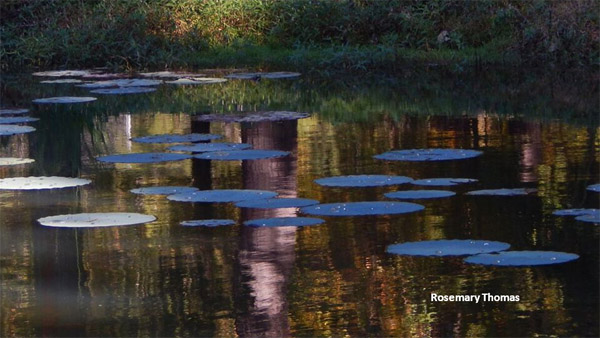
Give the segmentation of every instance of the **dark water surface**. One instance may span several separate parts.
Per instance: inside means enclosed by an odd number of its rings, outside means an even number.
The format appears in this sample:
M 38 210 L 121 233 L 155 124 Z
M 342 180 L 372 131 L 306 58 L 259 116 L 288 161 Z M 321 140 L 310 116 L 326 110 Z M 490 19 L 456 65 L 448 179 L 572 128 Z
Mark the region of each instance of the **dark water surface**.
M 599 195 L 584 188 L 599 181 L 598 79 L 491 72 L 486 74 L 444 76 L 438 72 L 381 79 L 316 79 L 241 81 L 194 87 L 161 86 L 156 93 L 100 97 L 93 103 L 77 105 L 33 106 L 30 99 L 63 95 L 90 96 L 87 90 L 67 85 L 40 84 L 31 76 L 3 76 L 1 105 L 31 108 L 37 132 L 0 138 L 0 157 L 31 157 L 36 163 L 0 168 L 0 177 L 56 175 L 91 179 L 91 186 L 51 191 L 0 191 L 1 336 L 433 336 L 599 336 L 599 226 L 551 214 L 560 208 L 598 208 Z M 424 188 L 407 185 L 377 188 L 335 188 L 318 186 L 313 180 L 329 176 L 360 174 L 402 175 L 414 178 L 453 177 L 477 178 L 479 183 L 439 188 L 458 192 L 451 198 L 418 201 L 426 210 L 406 215 L 326 218 L 325 224 L 305 227 L 254 228 L 241 225 L 246 220 L 269 217 L 305 216 L 296 209 L 242 209 L 226 203 L 210 204 L 171 202 L 163 196 L 135 195 L 129 189 L 160 185 L 182 185 L 208 189 L 261 189 L 277 191 L 282 197 L 314 198 L 322 203 L 385 200 L 384 192 Z M 254 148 L 290 151 L 292 156 L 267 160 L 220 162 L 194 159 L 162 164 L 109 164 L 96 161 L 94 157 L 118 153 L 162 151 L 169 145 L 131 143 L 129 138 L 154 134 L 204 132 L 225 135 L 222 141 L 250 143 Z M 527 267 L 496 267 L 468 265 L 459 258 L 402 257 L 385 253 L 388 244 L 432 239 L 481 239 L 508 242 L 513 250 L 549 250 L 577 253 L 579 260 L 555 266 Z M 69 213 L 118 211 L 154 214 L 158 221 L 144 225 L 87 229 L 47 228 L 35 222 L 40 217 Z M 479 149 L 484 155 L 463 161 L 419 162 L 387 162 L 371 157 L 389 150 L 429 147 Z M 313 116 L 297 121 L 249 123 L 197 122 L 194 114 L 264 110 L 308 111 Z M 519 295 L 519 302 L 432 302 L 431 293 L 450 295 Z M 497 188 L 537 188 L 537 194 L 512 197 L 466 196 L 465 191 Z M 208 228 L 179 226 L 181 220 L 230 218 L 238 222 L 235 226 Z

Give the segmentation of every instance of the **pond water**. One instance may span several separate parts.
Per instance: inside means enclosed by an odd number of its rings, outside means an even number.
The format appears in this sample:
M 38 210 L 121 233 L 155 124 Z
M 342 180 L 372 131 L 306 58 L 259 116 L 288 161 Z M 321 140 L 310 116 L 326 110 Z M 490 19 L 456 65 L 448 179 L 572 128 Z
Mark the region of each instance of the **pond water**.
M 551 214 L 561 208 L 598 208 L 600 194 L 585 188 L 599 182 L 598 78 L 496 71 L 476 74 L 450 74 L 433 70 L 382 78 L 313 78 L 245 80 L 198 86 L 159 86 L 155 92 L 126 95 L 98 95 L 98 100 L 84 104 L 34 105 L 33 98 L 95 95 L 70 84 L 42 84 L 30 75 L 2 75 L 2 106 L 28 108 L 39 121 L 28 123 L 38 129 L 32 133 L 0 137 L 0 157 L 33 158 L 33 163 L 0 167 L 0 178 L 24 176 L 68 176 L 92 180 L 90 185 L 54 190 L 24 191 L 0 190 L 1 336 L 425 336 L 599 336 L 599 226 Z M 315 179 L 346 175 L 398 175 L 413 178 L 473 178 L 479 181 L 435 189 L 457 192 L 452 197 L 418 200 L 426 209 L 406 214 L 340 217 L 316 216 L 325 220 L 322 224 L 298 227 L 251 227 L 242 224 L 248 220 L 279 217 L 311 217 L 295 208 L 271 209 L 240 208 L 231 203 L 190 203 L 171 201 L 163 195 L 133 194 L 130 189 L 154 186 L 191 186 L 201 189 L 251 189 L 275 191 L 280 198 L 307 198 L 326 203 L 394 200 L 383 197 L 392 191 L 430 188 L 407 184 L 377 187 L 327 187 L 314 183 Z M 562 264 L 533 267 L 497 267 L 464 263 L 462 257 L 399 256 L 385 252 L 390 244 L 439 239 L 468 239 L 507 242 L 514 251 L 546 250 L 578 254 L 580 259 Z M 205 133 L 224 135 L 218 142 L 248 143 L 252 148 L 286 151 L 290 156 L 246 161 L 186 160 L 146 164 L 99 162 L 95 157 L 121 153 L 164 152 L 171 144 L 132 143 L 129 138 L 170 134 Z M 156 215 L 156 222 L 130 226 L 74 229 L 41 226 L 36 219 L 53 215 L 100 212 L 129 212 Z M 394 149 L 459 148 L 481 150 L 483 155 L 465 160 L 408 162 L 379 160 L 372 157 Z M 242 123 L 201 121 L 201 115 L 271 110 L 306 112 L 312 116 L 295 121 Z M 518 295 L 519 301 L 450 302 L 432 300 L 432 295 L 479 295 Z M 468 196 L 468 190 L 525 188 L 535 192 L 521 196 Z M 182 226 L 184 220 L 232 219 L 236 224 L 216 227 Z

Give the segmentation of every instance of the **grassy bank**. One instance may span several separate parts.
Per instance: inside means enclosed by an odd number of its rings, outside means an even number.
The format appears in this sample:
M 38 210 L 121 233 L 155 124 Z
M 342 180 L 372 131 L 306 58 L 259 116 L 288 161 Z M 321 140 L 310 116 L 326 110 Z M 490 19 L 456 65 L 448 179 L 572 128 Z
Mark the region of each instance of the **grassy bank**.
M 260 0 L 5 0 L 0 3 L 0 63 L 3 71 L 12 72 L 23 69 L 110 66 L 134 69 L 151 68 L 244 67 L 299 70 L 312 69 L 318 71 L 341 70 L 359 71 L 372 70 L 393 70 L 415 63 L 450 65 L 457 68 L 491 64 L 554 64 L 560 66 L 597 66 L 599 55 L 599 22 L 600 2 L 594 0 L 554 1 L 523 1 L 501 0 L 494 1 L 440 0 L 425 1 L 387 0 L 292 0 L 286 1 Z

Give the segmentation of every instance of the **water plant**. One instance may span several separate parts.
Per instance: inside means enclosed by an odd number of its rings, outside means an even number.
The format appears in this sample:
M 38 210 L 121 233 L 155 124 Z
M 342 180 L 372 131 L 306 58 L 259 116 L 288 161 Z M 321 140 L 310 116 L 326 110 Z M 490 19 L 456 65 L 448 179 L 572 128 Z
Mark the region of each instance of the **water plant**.
M 338 203 L 318 204 L 301 208 L 301 212 L 312 215 L 331 216 L 362 216 L 375 215 L 398 214 L 410 213 L 422 210 L 426 207 L 419 204 L 404 202 L 390 202 L 370 201 L 368 202 L 354 202 Z
M 498 252 L 506 250 L 510 248 L 510 244 L 502 242 L 466 239 L 464 240 L 438 240 L 398 243 L 390 245 L 386 248 L 386 252 L 397 255 L 420 256 L 459 256 Z
M 51 227 L 70 228 L 80 228 L 103 227 L 118 226 L 133 225 L 151 222 L 156 220 L 155 216 L 136 213 L 112 212 L 107 213 L 88 213 L 72 214 L 49 216 L 38 219 L 38 222 L 42 225 Z
M 29 177 L 17 177 L 0 179 L 0 190 L 31 190 L 54 189 L 67 188 L 80 186 L 90 184 L 91 180 L 86 179 L 66 177 L 50 176 L 31 176 Z
M 376 175 L 349 175 L 347 176 L 339 176 L 316 179 L 314 182 L 322 186 L 335 187 L 372 187 L 381 186 L 398 185 L 413 182 L 412 178 L 404 176 Z
M 238 202 L 247 200 L 264 199 L 272 198 L 279 195 L 275 192 L 263 190 L 241 189 L 216 189 L 214 190 L 202 190 L 193 192 L 170 195 L 166 198 L 173 201 L 186 202 L 217 203 L 218 202 Z
M 246 221 L 245 220 L 244 225 L 254 227 L 283 227 L 290 226 L 297 227 L 306 226 L 317 225 L 321 224 L 325 222 L 323 219 L 306 217 L 276 217 L 274 218 L 257 219 Z
M 465 263 L 499 266 L 528 266 L 547 265 L 564 263 L 578 259 L 579 255 L 570 253 L 547 251 L 506 251 L 492 254 L 483 254 L 471 256 L 464 259 Z

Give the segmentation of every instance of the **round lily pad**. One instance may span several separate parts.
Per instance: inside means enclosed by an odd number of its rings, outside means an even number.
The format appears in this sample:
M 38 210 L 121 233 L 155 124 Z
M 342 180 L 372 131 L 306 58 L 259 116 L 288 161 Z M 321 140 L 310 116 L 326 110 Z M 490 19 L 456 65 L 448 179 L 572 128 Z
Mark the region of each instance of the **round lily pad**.
M 194 116 L 194 120 L 198 121 L 215 122 L 230 122 L 249 123 L 256 122 L 296 120 L 306 118 L 310 116 L 310 114 L 304 112 L 282 111 L 267 111 L 265 112 L 257 112 L 242 114 L 224 115 L 226 114 L 206 114 Z
M 159 143 L 163 144 L 174 143 L 180 143 L 195 142 L 208 141 L 221 138 L 223 137 L 221 135 L 207 134 L 194 133 L 192 134 L 165 134 L 153 135 L 133 138 L 130 140 L 134 142 L 145 143 Z
M 89 184 L 91 181 L 87 179 L 65 177 L 49 176 L 33 176 L 29 177 L 17 177 L 0 179 L 0 190 L 30 190 L 53 189 L 75 187 Z
M 573 209 L 562 209 L 554 211 L 552 214 L 558 216 L 578 216 L 596 213 L 600 212 L 600 209 L 580 208 L 577 208 Z
M 317 179 L 313 182 L 323 186 L 334 187 L 372 187 L 379 186 L 398 185 L 411 182 L 412 178 L 401 176 L 375 175 L 349 175 L 347 176 L 339 176 Z
M 26 116 L 23 116 L 19 117 L 0 117 L 0 124 L 12 124 L 25 123 L 39 121 L 39 119 Z
M 28 126 L 16 125 L 12 125 L 8 124 L 10 125 L 0 125 L 0 136 L 5 136 L 19 134 L 27 133 L 32 132 L 36 130 L 34 127 Z
M 246 200 L 265 199 L 274 197 L 279 195 L 275 192 L 263 190 L 239 189 L 222 189 L 218 190 L 203 190 L 194 192 L 170 195 L 166 198 L 173 201 L 188 202 L 201 202 L 205 203 L 222 202 L 238 202 Z
M 475 264 L 502 266 L 530 266 L 556 264 L 572 261 L 579 258 L 579 256 L 575 254 L 570 253 L 547 251 L 506 251 L 493 254 L 481 254 L 465 258 L 464 261 L 468 263 Z
M 129 191 L 136 194 L 149 195 L 168 195 L 193 192 L 199 190 L 198 188 L 185 186 L 156 186 L 154 187 L 146 187 L 140 188 L 132 189 Z
M 399 161 L 433 161 L 456 160 L 466 159 L 479 156 L 483 153 L 480 151 L 469 149 L 451 149 L 430 148 L 426 149 L 417 149 L 395 150 L 373 156 L 377 159 Z
M 225 161 L 248 160 L 253 160 L 273 158 L 281 157 L 289 155 L 290 153 L 285 151 L 271 150 L 235 150 L 233 151 L 229 151 L 207 152 L 200 154 L 194 156 L 195 158 L 209 160 L 221 160 Z
M 301 76 L 301 73 L 291 72 L 254 72 L 252 73 L 235 73 L 225 76 L 226 78 L 237 79 L 258 79 L 263 78 L 270 79 L 274 79 L 293 78 Z
M 68 84 L 77 83 L 81 83 L 84 81 L 77 79 L 59 79 L 55 80 L 50 80 L 40 81 L 40 83 L 47 84 Z
M 595 192 L 600 192 L 600 184 L 592 184 L 594 185 L 590 185 L 585 189 Z
M 594 223 L 600 223 L 600 210 L 596 209 L 592 209 L 596 211 L 585 214 L 577 216 L 575 219 L 579 221 Z
M 237 207 L 246 208 L 271 209 L 280 208 L 290 208 L 303 207 L 316 204 L 320 202 L 312 199 L 296 198 L 269 198 L 271 199 L 249 200 L 239 202 L 235 204 Z
M 270 218 L 260 219 L 251 220 L 244 222 L 244 225 L 254 227 L 276 227 L 293 226 L 297 227 L 304 226 L 308 226 L 321 224 L 325 221 L 319 218 L 299 217 L 278 217 L 274 218 Z
M 166 78 L 175 78 L 202 77 L 206 75 L 207 74 L 180 72 L 164 71 L 161 71 L 157 72 L 150 72 L 140 73 L 138 74 L 144 77 Z
M 0 166 L 4 166 L 17 165 L 31 163 L 35 161 L 34 159 L 26 158 L 20 158 L 4 157 L 0 157 Z
M 97 100 L 97 98 L 93 97 L 74 97 L 67 96 L 63 97 L 53 97 L 36 99 L 32 100 L 32 102 L 40 104 L 61 104 L 80 103 L 84 103 L 91 102 Z
M 91 74 L 82 76 L 82 78 L 87 79 L 93 79 L 97 80 L 102 79 L 110 79 L 125 78 L 129 77 L 129 74 L 125 73 L 93 73 L 95 74 Z
M 526 188 L 515 188 L 513 189 L 489 189 L 472 191 L 465 193 L 468 195 L 491 196 L 522 196 L 534 193 L 538 190 L 534 189 Z
M 471 255 L 496 252 L 507 250 L 510 246 L 508 243 L 482 240 L 433 240 L 429 241 L 408 242 L 389 245 L 386 250 L 386 252 L 399 255 L 420 256 L 454 256 Z
M 36 72 L 31 75 L 37 76 L 56 77 L 77 77 L 89 75 L 91 74 L 91 71 L 87 70 L 65 70 L 61 71 L 50 71 Z
M 78 87 L 92 89 L 104 88 L 117 87 L 137 87 L 158 86 L 164 82 L 161 80 L 139 79 L 118 79 L 112 80 L 99 81 L 78 85 L 76 86 Z
M 242 150 L 247 149 L 253 147 L 249 144 L 243 143 L 227 143 L 199 143 L 191 145 L 178 145 L 169 147 L 168 149 L 174 151 L 197 152 L 225 151 L 234 150 Z
M 167 81 L 164 83 L 179 85 L 192 85 L 213 84 L 227 82 L 227 79 L 219 78 L 196 77 L 191 77 L 189 78 L 180 78 L 176 80 L 171 81 Z
M 193 227 L 199 226 L 202 227 L 212 227 L 225 226 L 234 225 L 235 221 L 234 220 L 226 219 L 208 219 L 204 220 L 194 220 L 182 221 L 179 225 Z
M 191 156 L 183 154 L 169 153 L 129 153 L 127 154 L 119 154 L 97 157 L 97 160 L 104 162 L 117 163 L 154 163 L 170 161 L 177 161 L 191 158 Z
M 156 88 L 140 87 L 121 87 L 117 88 L 113 88 L 99 89 L 91 90 L 90 92 L 95 94 L 116 95 L 123 95 L 130 94 L 145 93 L 152 92 L 156 91 Z
M 39 223 L 45 226 L 57 227 L 74 228 L 103 227 L 132 225 L 146 223 L 156 220 L 155 216 L 136 213 L 113 212 L 111 213 L 87 213 L 60 215 L 46 217 L 38 219 Z
M 411 184 L 422 186 L 453 186 L 461 184 L 469 183 L 473 183 L 478 181 L 477 179 L 467 178 L 430 178 L 426 179 L 421 179 L 412 181 Z
M 453 196 L 457 193 L 445 190 L 406 190 L 404 191 L 397 191 L 384 194 L 385 197 L 395 199 L 428 199 L 441 198 Z
M 29 109 L 0 109 L 0 115 L 20 115 L 29 112 Z
M 329 216 L 354 216 L 373 215 L 396 214 L 401 214 L 419 211 L 424 209 L 424 206 L 418 204 L 405 202 L 389 202 L 374 201 L 370 202 L 353 202 L 341 203 L 319 204 L 300 208 L 303 213 L 314 215 Z

